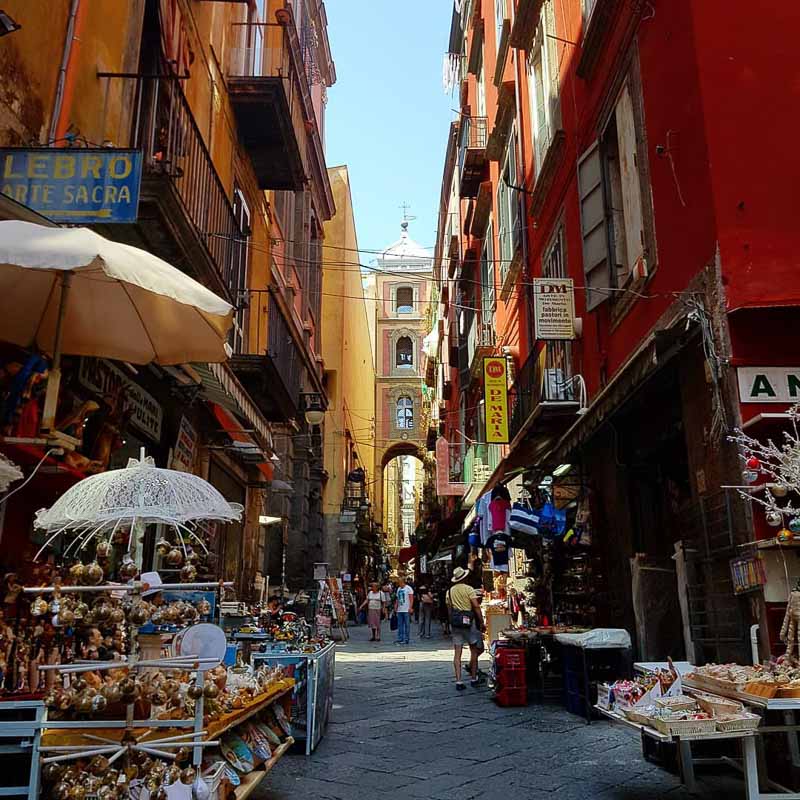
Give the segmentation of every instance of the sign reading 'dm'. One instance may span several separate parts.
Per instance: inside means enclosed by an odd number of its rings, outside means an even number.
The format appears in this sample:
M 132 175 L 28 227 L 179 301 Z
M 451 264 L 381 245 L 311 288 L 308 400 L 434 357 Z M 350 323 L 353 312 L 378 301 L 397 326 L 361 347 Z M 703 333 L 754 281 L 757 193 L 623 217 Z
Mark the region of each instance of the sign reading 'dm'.
M 575 339 L 575 317 L 573 280 L 568 278 L 534 278 L 534 313 L 536 338 L 542 340 L 570 340 Z
M 30 149 L 0 149 L 0 192 L 56 222 L 77 223 L 132 223 L 137 219 L 142 163 L 141 151 L 103 148 L 99 149 L 74 149 L 52 148 Z
M 740 403 L 800 403 L 800 367 L 739 367 L 737 371 L 739 389 Z

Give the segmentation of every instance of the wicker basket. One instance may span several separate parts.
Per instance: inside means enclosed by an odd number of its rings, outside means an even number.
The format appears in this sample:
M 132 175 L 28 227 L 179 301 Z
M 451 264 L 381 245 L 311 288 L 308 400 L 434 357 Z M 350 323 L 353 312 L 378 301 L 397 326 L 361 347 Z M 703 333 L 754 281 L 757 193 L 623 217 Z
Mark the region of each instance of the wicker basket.
M 655 702 L 658 707 L 663 708 L 667 708 L 673 711 L 691 711 L 695 709 L 696 705 L 694 698 L 686 696 L 676 696 L 674 697 L 665 697 L 657 698 Z
M 693 687 L 706 690 L 711 692 L 726 693 L 735 693 L 741 691 L 743 684 L 738 684 L 731 681 L 727 681 L 693 673 L 686 676 L 682 679 L 684 686 Z
M 734 732 L 756 730 L 759 726 L 761 721 L 761 717 L 755 714 L 751 714 L 744 712 L 743 714 L 729 719 L 716 719 L 716 729 L 721 732 Z
M 654 720 L 643 711 L 632 708 L 625 709 L 625 717 L 630 721 L 635 723 L 652 727 Z
M 679 736 L 713 734 L 716 730 L 716 720 L 712 719 L 666 720 L 660 719 L 653 719 L 651 725 L 664 734 L 670 736 Z
M 697 703 L 705 712 L 717 717 L 732 716 L 742 712 L 744 706 L 737 701 L 702 692 L 696 691 L 694 695 Z
M 782 698 L 800 698 L 800 687 L 778 687 L 775 697 Z
M 766 683 L 761 681 L 752 681 L 744 685 L 744 691 L 748 694 L 768 699 L 775 697 L 779 688 L 777 684 Z

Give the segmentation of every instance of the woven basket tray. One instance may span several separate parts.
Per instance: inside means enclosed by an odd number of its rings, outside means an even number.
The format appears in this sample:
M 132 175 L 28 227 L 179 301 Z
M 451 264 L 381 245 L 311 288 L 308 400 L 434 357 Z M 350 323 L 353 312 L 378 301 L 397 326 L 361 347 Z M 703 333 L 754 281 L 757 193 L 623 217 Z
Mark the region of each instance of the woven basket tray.
M 655 702 L 657 706 L 664 708 L 668 708 L 674 711 L 690 711 L 695 709 L 696 703 L 693 698 L 684 696 L 682 697 L 668 697 L 657 698 Z
M 779 688 L 776 684 L 771 684 L 758 681 L 752 681 L 744 685 L 744 692 L 753 695 L 766 698 L 768 699 L 776 696 Z M 794 691 L 792 690 L 781 690 L 784 691 Z
M 625 710 L 624 714 L 627 719 L 637 724 L 645 725 L 651 727 L 653 726 L 653 718 L 644 713 L 633 708 L 630 708 Z
M 732 716 L 740 713 L 743 709 L 743 705 L 737 701 L 702 692 L 695 691 L 694 695 L 698 705 L 706 712 L 714 716 Z
M 800 688 L 796 687 L 787 688 L 778 688 L 775 697 L 782 698 L 800 698 Z
M 714 733 L 716 730 L 716 720 L 712 719 L 704 720 L 677 720 L 669 721 L 658 719 L 653 719 L 651 725 L 665 735 L 674 736 L 701 735 Z
M 760 725 L 761 717 L 757 715 L 746 713 L 737 717 L 729 719 L 716 719 L 716 729 L 721 732 L 731 732 L 755 730 Z
M 717 692 L 728 693 L 742 691 L 743 685 L 728 681 L 720 680 L 705 676 L 693 674 L 682 679 L 686 686 L 695 687 L 713 692 Z

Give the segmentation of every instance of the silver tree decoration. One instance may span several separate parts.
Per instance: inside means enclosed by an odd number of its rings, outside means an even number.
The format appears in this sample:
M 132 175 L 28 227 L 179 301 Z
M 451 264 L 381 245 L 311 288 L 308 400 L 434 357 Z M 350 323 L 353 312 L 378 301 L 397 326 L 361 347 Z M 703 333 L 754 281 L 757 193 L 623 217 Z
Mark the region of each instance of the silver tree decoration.
M 739 490 L 742 495 L 764 507 L 766 520 L 771 526 L 776 527 L 786 524 L 792 533 L 800 534 L 800 404 L 792 407 L 788 412 L 791 429 L 783 432 L 784 440 L 779 446 L 770 439 L 764 443 L 738 430 L 729 438 L 740 446 L 745 469 L 745 476 L 754 482 L 760 478 L 766 478 L 763 498 L 755 496 L 751 491 Z

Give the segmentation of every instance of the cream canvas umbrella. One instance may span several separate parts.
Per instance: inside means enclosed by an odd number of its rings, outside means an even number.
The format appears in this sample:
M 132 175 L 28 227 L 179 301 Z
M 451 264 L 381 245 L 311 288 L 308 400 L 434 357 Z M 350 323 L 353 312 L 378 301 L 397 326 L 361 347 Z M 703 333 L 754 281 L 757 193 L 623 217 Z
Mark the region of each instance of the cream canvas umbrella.
M 0 221 L 0 339 L 26 347 L 34 347 L 53 356 L 42 427 L 51 431 L 56 408 L 62 354 L 101 357 L 139 364 L 155 363 L 167 365 L 191 362 L 220 362 L 226 360 L 225 340 L 232 321 L 232 306 L 193 279 L 151 253 L 129 245 L 113 242 L 86 228 L 53 228 L 20 221 Z

